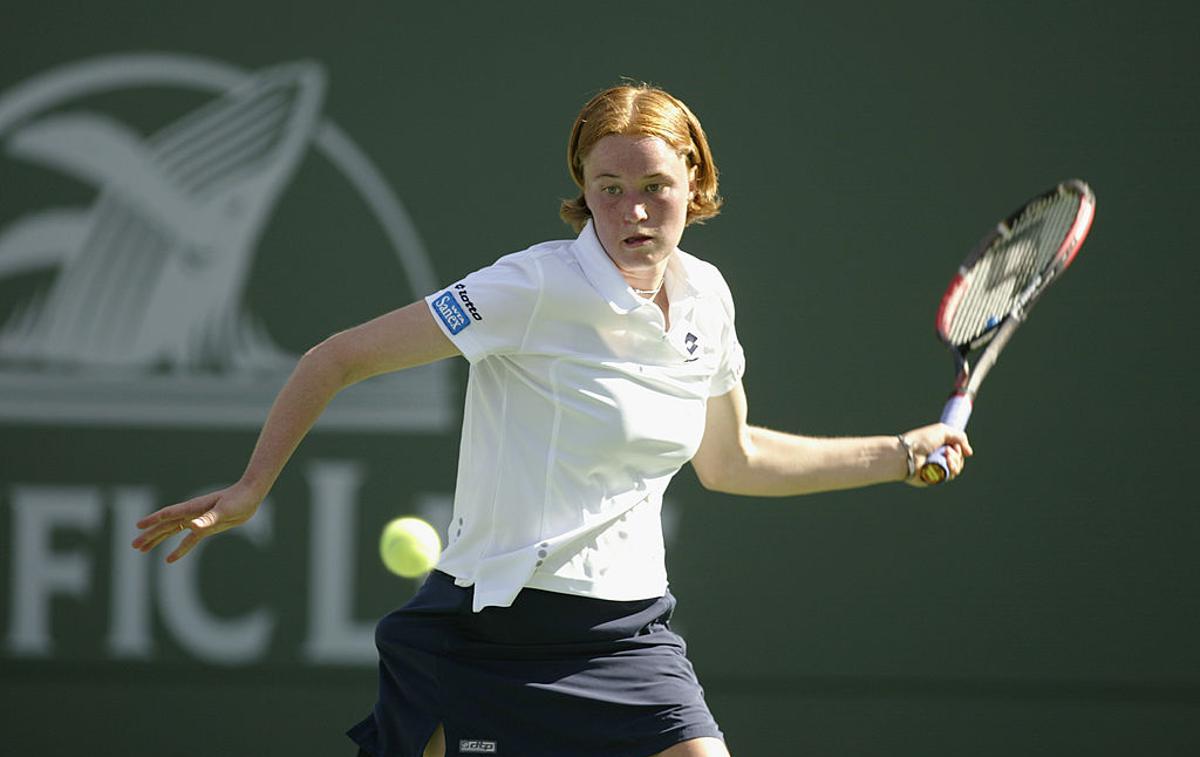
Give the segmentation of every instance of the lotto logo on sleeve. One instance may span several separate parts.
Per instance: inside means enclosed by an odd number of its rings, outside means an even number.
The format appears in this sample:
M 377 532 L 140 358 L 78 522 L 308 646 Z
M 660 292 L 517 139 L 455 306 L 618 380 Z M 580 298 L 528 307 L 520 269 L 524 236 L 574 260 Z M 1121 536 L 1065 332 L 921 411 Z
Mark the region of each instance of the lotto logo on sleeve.
M 443 322 L 451 335 L 457 334 L 470 325 L 470 319 L 458 303 L 452 291 L 447 290 L 435 298 L 432 303 L 434 311 Z
M 461 283 L 455 284 L 455 289 L 458 290 L 458 296 L 462 303 L 470 314 L 471 318 L 478 321 L 484 320 L 482 316 L 466 291 L 466 286 Z

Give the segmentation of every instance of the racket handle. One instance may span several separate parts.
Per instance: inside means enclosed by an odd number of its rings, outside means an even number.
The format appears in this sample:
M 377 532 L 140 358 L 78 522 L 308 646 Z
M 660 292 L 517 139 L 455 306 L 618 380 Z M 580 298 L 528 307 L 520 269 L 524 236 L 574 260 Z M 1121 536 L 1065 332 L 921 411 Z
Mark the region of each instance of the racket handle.
M 959 430 L 965 430 L 972 410 L 972 398 L 966 394 L 956 393 L 949 399 L 944 407 L 941 418 L 941 422 Z M 928 455 L 919 472 L 922 481 L 929 485 L 936 485 L 948 479 L 950 473 L 946 456 L 948 447 L 941 446 Z

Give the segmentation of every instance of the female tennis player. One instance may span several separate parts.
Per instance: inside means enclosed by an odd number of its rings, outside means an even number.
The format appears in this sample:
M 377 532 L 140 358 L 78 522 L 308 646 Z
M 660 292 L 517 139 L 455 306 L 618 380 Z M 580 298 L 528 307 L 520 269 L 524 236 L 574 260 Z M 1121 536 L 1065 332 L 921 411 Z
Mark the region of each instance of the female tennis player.
M 559 211 L 579 236 L 508 255 L 417 302 L 322 341 L 303 356 L 276 400 L 241 480 L 225 489 L 165 508 L 142 519 L 134 547 L 146 552 L 177 532 L 189 532 L 166 560 L 179 560 L 204 539 L 250 519 L 299 443 L 337 391 L 368 377 L 462 354 L 470 363 L 453 518 L 439 565 L 408 604 L 381 620 L 375 631 L 380 660 L 378 701 L 371 714 L 349 731 L 362 756 L 504 754 L 526 757 L 676 757 L 729 755 L 681 640 L 668 625 L 676 601 L 668 590 L 660 516 L 663 493 L 674 474 L 689 460 L 706 488 L 745 495 L 786 496 L 895 481 L 919 484 L 914 473 L 932 450 L 948 444 L 951 475 L 958 475 L 971 449 L 965 434 L 938 423 L 899 434 L 849 438 L 812 438 L 749 425 L 732 296 L 717 268 L 678 249 L 684 228 L 720 212 L 717 172 L 702 125 L 681 100 L 650 86 L 619 86 L 600 93 L 581 109 L 567 146 L 569 170 L 581 193 Z

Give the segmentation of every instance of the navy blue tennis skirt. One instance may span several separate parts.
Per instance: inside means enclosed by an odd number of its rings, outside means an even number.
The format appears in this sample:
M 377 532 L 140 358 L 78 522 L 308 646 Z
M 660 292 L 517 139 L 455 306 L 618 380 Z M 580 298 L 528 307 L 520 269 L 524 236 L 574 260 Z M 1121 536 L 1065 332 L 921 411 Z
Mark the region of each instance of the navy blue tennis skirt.
M 383 618 L 375 630 L 380 659 L 378 700 L 372 714 L 347 732 L 361 750 L 376 757 L 418 757 L 439 723 L 444 724 L 448 755 L 508 755 L 514 757 L 648 757 L 690 738 L 723 737 L 708 708 L 682 638 L 668 627 L 676 600 L 668 593 L 662 598 L 636 601 L 610 601 L 524 588 L 510 608 L 489 607 L 472 613 L 473 589 L 457 587 L 452 576 L 434 571 L 408 604 Z

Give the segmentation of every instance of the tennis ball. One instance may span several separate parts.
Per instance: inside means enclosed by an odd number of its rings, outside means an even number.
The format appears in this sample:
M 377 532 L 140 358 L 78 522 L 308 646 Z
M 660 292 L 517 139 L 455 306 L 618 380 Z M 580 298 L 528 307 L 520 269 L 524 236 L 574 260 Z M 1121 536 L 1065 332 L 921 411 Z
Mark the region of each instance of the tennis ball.
M 383 530 L 380 541 L 380 555 L 383 563 L 390 571 L 403 577 L 412 578 L 428 573 L 436 566 L 441 550 L 441 542 L 437 532 L 429 523 L 417 517 L 400 517 L 389 522 Z

